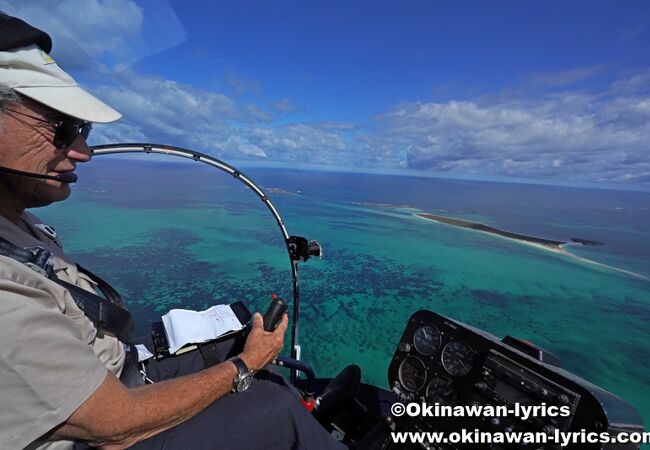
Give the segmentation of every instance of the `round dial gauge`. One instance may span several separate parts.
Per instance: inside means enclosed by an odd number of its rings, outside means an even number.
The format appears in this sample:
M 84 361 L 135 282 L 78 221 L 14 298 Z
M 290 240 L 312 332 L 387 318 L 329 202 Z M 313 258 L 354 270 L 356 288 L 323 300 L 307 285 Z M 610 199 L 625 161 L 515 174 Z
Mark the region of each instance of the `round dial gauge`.
M 402 361 L 398 370 L 399 381 L 406 389 L 412 392 L 418 391 L 424 387 L 426 380 L 426 366 L 418 357 L 410 356 Z
M 426 391 L 426 399 L 429 404 L 437 403 L 445 405 L 451 405 L 456 403 L 457 399 L 456 392 L 452 384 L 451 380 L 439 377 L 434 377 L 427 386 Z
M 439 350 L 441 343 L 441 335 L 439 331 L 436 327 L 429 325 L 424 325 L 416 330 L 413 336 L 413 343 L 416 350 L 424 356 L 430 356 L 434 354 Z
M 452 376 L 461 377 L 467 375 L 472 369 L 474 361 L 474 353 L 471 347 L 467 344 L 461 341 L 452 341 L 447 344 L 443 350 L 441 358 L 444 369 Z

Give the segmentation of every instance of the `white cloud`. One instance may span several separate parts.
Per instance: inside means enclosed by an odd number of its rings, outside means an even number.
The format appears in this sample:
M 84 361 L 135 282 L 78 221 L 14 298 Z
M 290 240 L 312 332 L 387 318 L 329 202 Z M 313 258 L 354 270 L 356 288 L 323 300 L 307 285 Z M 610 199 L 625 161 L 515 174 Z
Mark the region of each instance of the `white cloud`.
M 404 104 L 378 118 L 385 127 L 384 132 L 376 138 L 377 146 L 387 152 L 390 148 L 401 149 L 408 167 L 431 170 L 530 177 L 547 177 L 582 180 L 594 179 L 616 181 L 648 182 L 650 175 L 650 95 L 618 94 L 621 86 L 631 86 L 638 74 L 628 80 L 614 85 L 608 93 L 598 95 L 583 93 L 558 93 L 535 100 L 524 100 L 452 101 L 445 103 L 425 103 L 417 102 Z
M 344 134 L 355 128 L 350 124 L 330 122 L 313 124 L 297 123 L 278 125 L 272 123 L 272 116 L 251 104 L 242 104 L 236 100 L 221 93 L 207 91 L 156 76 L 138 74 L 127 70 L 115 75 L 115 84 L 103 86 L 95 90 L 96 94 L 124 114 L 124 123 L 116 126 L 116 131 L 108 131 L 108 127 L 102 127 L 95 139 L 94 143 L 137 141 L 150 141 L 187 147 L 221 157 L 241 159 L 271 159 L 277 161 L 294 161 L 326 164 L 335 161 L 351 161 L 351 154 L 345 142 Z
M 111 55 L 123 61 L 135 58 L 133 42 L 139 40 L 144 16 L 141 8 L 133 0 L 88 0 L 80 2 L 73 0 L 59 0 L 36 2 L 25 2 L 21 0 L 1 0 L 0 9 L 24 20 L 32 25 L 45 31 L 52 37 L 53 45 L 52 55 L 67 69 L 85 69 L 94 67 L 102 56 Z
M 230 135 L 227 140 L 223 143 L 222 148 L 228 149 L 232 152 L 236 154 L 253 156 L 263 158 L 268 157 L 264 150 L 252 143 L 246 138 L 236 135 Z
M 137 124 L 137 131 L 150 140 L 185 146 L 226 158 L 346 165 L 421 169 L 465 174 L 650 183 L 649 143 L 650 139 L 650 96 L 632 89 L 643 74 L 634 74 L 614 84 L 608 92 L 596 94 L 572 91 L 556 92 L 537 99 L 485 97 L 472 101 L 451 101 L 444 103 L 405 103 L 376 118 L 376 123 L 363 127 L 337 122 L 276 124 L 273 117 L 253 105 L 242 105 L 237 100 L 217 92 L 209 92 L 154 76 L 145 76 L 127 71 L 120 74 L 117 85 L 102 87 L 98 93 L 124 113 L 128 123 Z M 124 128 L 133 136 L 138 134 L 132 129 Z
M 147 141 L 147 137 L 138 126 L 126 123 L 118 123 L 111 124 L 93 124 L 93 130 L 89 138 L 89 145 L 99 145 L 115 143 L 131 142 L 134 143 Z
M 144 137 L 161 140 L 177 145 L 193 147 L 200 151 L 222 152 L 229 149 L 229 153 L 236 153 L 238 148 L 243 154 L 261 156 L 265 153 L 241 141 L 236 142 L 231 139 L 228 145 L 223 144 L 234 134 L 235 126 L 268 121 L 271 117 L 253 105 L 240 105 L 233 99 L 221 93 L 202 90 L 181 83 L 156 76 L 144 75 L 125 70 L 114 75 L 116 84 L 102 86 L 96 90 L 96 94 L 121 112 L 127 123 L 137 126 Z
M 322 127 L 317 124 L 295 123 L 263 129 L 257 129 L 251 135 L 258 138 L 259 146 L 267 149 L 275 156 L 282 160 L 298 161 L 302 160 L 311 163 L 331 163 L 345 159 L 349 159 L 349 150 L 341 134 Z
M 117 66 L 128 66 L 145 57 L 177 44 L 185 40 L 185 32 L 170 6 L 167 0 L 159 0 L 147 3 L 146 10 L 132 0 L 44 0 L 27 2 L 23 0 L 0 0 L 0 10 L 24 20 L 32 25 L 45 31 L 52 37 L 53 45 L 52 56 L 67 70 L 82 70 L 95 69 L 100 65 Z

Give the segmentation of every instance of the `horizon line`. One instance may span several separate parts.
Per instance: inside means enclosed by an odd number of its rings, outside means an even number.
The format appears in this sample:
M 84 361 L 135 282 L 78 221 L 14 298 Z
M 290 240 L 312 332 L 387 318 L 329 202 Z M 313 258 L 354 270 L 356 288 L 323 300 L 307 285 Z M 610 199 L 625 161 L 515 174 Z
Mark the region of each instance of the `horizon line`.
M 493 183 L 517 184 L 573 188 L 583 188 L 650 193 L 650 184 L 630 184 L 607 181 L 589 181 L 530 178 L 511 177 L 499 175 L 483 174 L 464 174 L 440 172 L 406 168 L 364 168 L 344 166 L 309 164 L 269 161 L 261 162 L 246 160 L 235 160 L 235 163 L 227 162 L 237 168 L 264 169 L 301 170 L 320 172 L 394 176 L 447 180 L 452 181 L 469 181 Z M 182 157 L 172 161 L 164 155 L 152 154 L 141 154 L 130 155 L 132 160 L 143 162 L 164 162 L 168 164 L 175 164 L 189 165 L 196 162 Z M 125 155 L 118 156 L 114 155 L 108 155 L 103 159 L 115 161 L 123 159 Z

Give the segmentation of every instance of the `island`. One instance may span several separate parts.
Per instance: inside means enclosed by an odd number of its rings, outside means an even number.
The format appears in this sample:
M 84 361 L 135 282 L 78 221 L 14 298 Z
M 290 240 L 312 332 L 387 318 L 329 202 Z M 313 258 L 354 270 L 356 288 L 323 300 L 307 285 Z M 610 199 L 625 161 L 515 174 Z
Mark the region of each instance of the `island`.
M 274 187 L 268 187 L 270 188 L 266 188 L 266 191 L 273 194 L 294 195 L 299 195 L 302 193 L 301 191 L 293 192 L 285 190 L 280 188 Z
M 571 241 L 575 243 L 580 244 L 587 246 L 601 246 L 605 244 L 602 242 L 584 239 L 578 238 L 571 238 Z
M 596 261 L 579 256 L 565 250 L 562 246 L 573 244 L 592 246 L 605 245 L 601 242 L 587 240 L 573 237 L 570 242 L 559 241 L 525 235 L 498 229 L 484 224 L 456 218 L 425 213 L 420 212 L 414 215 L 420 218 L 440 223 L 486 233 L 517 241 L 521 243 L 534 246 L 585 263 L 621 273 L 646 281 L 650 281 L 650 279 L 644 275 L 628 270 L 601 263 Z
M 541 246 L 553 250 L 561 250 L 561 246 L 567 242 L 553 240 L 525 235 L 502 230 L 479 223 L 446 216 L 435 215 L 427 213 L 418 213 L 417 216 L 423 218 L 450 225 L 489 233 L 535 245 Z

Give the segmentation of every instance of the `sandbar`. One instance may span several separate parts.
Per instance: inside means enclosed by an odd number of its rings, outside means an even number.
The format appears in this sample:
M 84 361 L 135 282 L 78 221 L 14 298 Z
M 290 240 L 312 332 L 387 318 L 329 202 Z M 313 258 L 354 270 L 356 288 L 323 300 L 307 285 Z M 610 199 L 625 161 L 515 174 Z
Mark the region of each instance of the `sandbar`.
M 462 219 L 425 213 L 418 213 L 414 215 L 420 218 L 458 227 L 474 230 L 498 236 L 543 249 L 589 264 L 628 275 L 643 280 L 650 281 L 648 277 L 635 272 L 605 264 L 582 257 L 564 250 L 563 246 L 570 243 L 525 235 L 498 229 L 481 223 L 473 222 Z M 571 239 L 574 243 L 579 242 L 584 245 L 603 245 L 599 242 L 591 241 L 587 244 L 582 240 Z
M 435 215 L 427 213 L 418 213 L 417 216 L 427 219 L 451 225 L 475 230 L 497 235 L 531 244 L 542 246 L 552 250 L 562 250 L 561 246 L 567 243 L 564 241 L 559 241 L 525 235 L 495 228 L 484 224 L 446 216 Z

